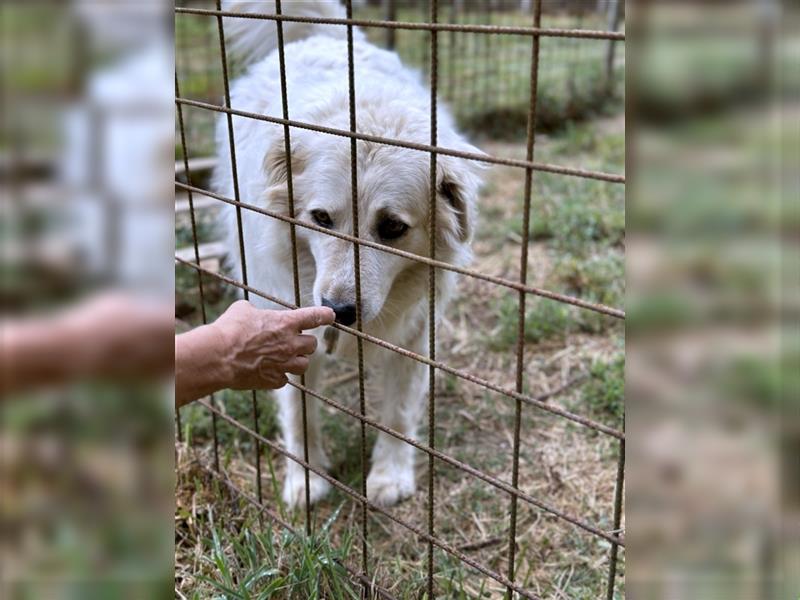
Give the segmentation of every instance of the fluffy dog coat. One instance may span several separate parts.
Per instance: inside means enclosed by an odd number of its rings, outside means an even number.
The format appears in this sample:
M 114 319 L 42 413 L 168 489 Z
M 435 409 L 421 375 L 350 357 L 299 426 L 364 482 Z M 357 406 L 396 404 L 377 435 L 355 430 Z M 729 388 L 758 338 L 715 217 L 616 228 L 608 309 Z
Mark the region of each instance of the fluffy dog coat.
M 291 128 L 291 158 L 285 155 L 283 126 L 233 116 L 240 200 L 288 214 L 287 166 L 291 163 L 295 217 L 345 233 L 353 233 L 351 198 L 351 144 L 348 138 Z M 382 144 L 357 141 L 357 183 L 360 237 L 424 256 L 429 256 L 430 154 Z M 289 118 L 349 131 L 348 53 L 345 26 L 283 22 Z M 396 54 L 372 46 L 358 29 L 353 30 L 357 132 L 425 144 L 430 143 L 430 92 L 420 82 L 418 74 L 402 66 Z M 367 333 L 421 354 L 427 354 L 428 301 L 428 266 L 375 249 L 360 247 L 362 323 Z M 363 346 L 369 386 L 366 394 L 370 413 L 389 427 L 414 438 L 427 396 L 428 367 L 365 341 Z M 254 64 L 232 85 L 231 104 L 234 109 L 282 117 L 281 85 L 275 21 L 231 18 L 224 19 L 231 50 Z M 468 263 L 479 182 L 477 163 L 440 155 L 437 159 L 436 259 L 459 265 Z M 354 244 L 297 226 L 297 244 L 302 305 L 355 305 Z M 242 218 L 249 285 L 288 302 L 294 301 L 293 272 L 289 225 L 244 209 Z M 381 432 L 377 438 L 366 488 L 370 500 L 385 505 L 392 504 L 414 493 L 414 449 L 409 445 Z M 299 391 L 289 385 L 277 392 L 284 443 L 288 451 L 303 456 L 303 435 Z M 215 176 L 215 189 L 229 198 L 234 196 L 227 121 L 223 115 L 217 127 L 218 166 Z M 324 470 L 331 466 L 322 445 L 316 400 L 308 397 L 308 445 L 310 462 Z M 334 2 L 283 2 L 285 14 L 344 18 L 344 9 Z M 284 483 L 283 498 L 290 506 L 305 503 L 304 469 L 289 459 Z M 478 152 L 456 132 L 451 116 L 440 106 L 438 112 L 438 141 L 442 147 Z M 228 206 L 225 219 L 231 268 L 240 277 L 238 236 L 234 208 Z M 454 273 L 440 270 L 437 274 L 436 311 L 440 317 L 454 286 Z M 227 2 L 224 9 L 242 12 L 274 12 L 273 2 Z M 305 377 L 308 387 L 316 389 L 325 357 L 321 343 Z M 356 357 L 356 342 L 351 335 L 340 335 L 334 355 L 349 359 Z M 326 494 L 328 482 L 311 473 L 310 498 L 312 502 Z M 253 303 L 264 308 L 279 308 L 253 294 Z

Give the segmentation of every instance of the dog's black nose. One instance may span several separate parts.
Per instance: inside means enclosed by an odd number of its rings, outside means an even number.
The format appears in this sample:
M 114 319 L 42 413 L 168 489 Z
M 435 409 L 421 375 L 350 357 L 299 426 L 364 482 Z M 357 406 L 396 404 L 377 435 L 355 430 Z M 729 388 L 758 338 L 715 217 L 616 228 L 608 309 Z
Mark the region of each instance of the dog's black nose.
M 330 301 L 323 297 L 322 300 L 322 305 L 331 308 L 335 313 L 337 322 L 346 326 L 352 325 L 356 320 L 356 308 L 355 304 L 337 304 Z

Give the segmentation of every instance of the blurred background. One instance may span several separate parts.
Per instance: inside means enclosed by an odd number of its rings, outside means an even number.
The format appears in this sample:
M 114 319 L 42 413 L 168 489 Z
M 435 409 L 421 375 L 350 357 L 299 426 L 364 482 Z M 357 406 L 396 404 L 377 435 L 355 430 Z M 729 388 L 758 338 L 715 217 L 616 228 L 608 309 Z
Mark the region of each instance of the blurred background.
M 629 135 L 627 217 L 627 338 L 626 401 L 628 442 L 627 517 L 628 533 L 628 590 L 640 597 L 679 598 L 797 598 L 800 560 L 799 441 L 800 363 L 798 328 L 798 266 L 800 111 L 800 35 L 796 3 L 760 2 L 668 2 L 634 6 L 628 15 L 629 52 L 627 66 Z
M 4 598 L 151 598 L 171 595 L 173 494 L 172 357 L 172 154 L 174 112 L 171 11 L 163 2 L 4 2 L 0 8 L 3 103 L 0 142 L 0 195 L 2 199 L 2 399 L 0 403 L 0 523 L 0 595 Z
M 595 368 L 594 384 L 561 400 L 598 418 L 620 419 L 620 372 L 624 368 L 627 457 L 625 587 L 632 595 L 657 598 L 797 598 L 800 530 L 800 333 L 798 329 L 800 109 L 800 17 L 791 3 L 750 1 L 629 3 L 615 27 L 610 4 L 545 2 L 544 26 L 625 30 L 626 43 L 542 40 L 541 158 L 623 172 L 630 178 L 624 214 L 618 193 L 537 178 L 543 258 L 542 280 L 557 287 L 625 302 L 629 321 L 622 367 L 622 331 L 571 312 L 536 303 L 529 352 L 546 388 L 561 368 Z M 186 16 L 175 18 L 166 2 L 5 2 L 0 6 L 3 46 L 0 62 L 4 94 L 1 138 L 3 379 L 15 375 L 10 332 L 30 322 L 50 323 L 112 289 L 137 305 L 166 298 L 173 318 L 173 245 L 187 246 L 181 232 L 181 200 L 172 196 L 175 145 L 173 55 L 184 95 L 219 104 L 221 93 L 215 32 Z M 171 384 L 156 378 L 82 378 L 59 386 L 16 392 L 1 401 L 0 565 L 3 597 L 171 597 L 192 570 L 174 575 L 174 544 L 198 535 L 201 562 L 212 520 L 192 510 L 194 499 L 211 505 L 215 491 L 205 483 L 180 487 L 176 513 Z M 443 93 L 461 125 L 494 153 L 515 157 L 524 130 L 525 91 L 514 82 L 530 54 L 492 37 L 462 34 L 442 51 Z M 521 222 L 513 229 L 518 190 L 509 184 L 511 204 L 488 215 L 498 229 L 483 228 L 486 266 L 503 273 L 505 249 L 518 240 Z M 500 24 L 527 18 L 529 3 L 442 3 L 441 20 Z M 425 34 L 374 30 L 373 41 L 396 48 L 406 62 L 424 67 L 426 44 L 413 40 Z M 187 109 L 187 146 L 194 161 L 212 155 L 209 117 Z M 192 289 L 196 279 L 178 271 L 174 288 L 179 329 L 199 319 Z M 584 548 L 571 539 L 553 538 L 560 551 L 532 557 L 566 568 L 583 555 L 605 556 L 605 548 Z M 514 342 L 502 298 L 489 298 L 490 340 L 500 352 Z M 397 19 L 422 20 L 421 4 L 396 2 Z M 183 423 L 202 442 L 210 426 L 198 412 Z M 548 369 L 544 358 L 552 345 L 574 357 Z M 385 17 L 386 5 L 355 5 L 356 16 Z M 541 442 L 542 456 L 555 466 L 564 445 Z M 587 338 L 595 340 L 596 354 L 568 353 Z M 503 414 L 498 402 L 475 397 L 490 415 Z M 92 346 L 99 333 L 87 331 L 73 351 Z M 596 598 L 595 578 L 587 576 L 582 592 Z M 598 469 L 591 480 L 607 490 L 606 470 Z M 559 583 L 544 580 L 546 596 L 558 596 Z M 551 495 L 573 498 L 552 479 Z M 462 343 L 462 360 L 475 359 L 469 342 Z M 123 364 L 132 352 L 124 346 L 113 355 Z M 594 441 L 572 438 L 578 448 L 591 449 Z M 525 551 L 545 551 L 540 536 Z M 626 288 L 608 286 L 624 272 Z M 231 457 L 242 451 L 233 439 L 227 451 Z M 488 489 L 470 500 L 489 502 Z M 469 439 L 471 425 L 453 435 Z M 207 246 L 210 266 L 220 258 Z M 506 179 L 501 169 L 494 192 Z

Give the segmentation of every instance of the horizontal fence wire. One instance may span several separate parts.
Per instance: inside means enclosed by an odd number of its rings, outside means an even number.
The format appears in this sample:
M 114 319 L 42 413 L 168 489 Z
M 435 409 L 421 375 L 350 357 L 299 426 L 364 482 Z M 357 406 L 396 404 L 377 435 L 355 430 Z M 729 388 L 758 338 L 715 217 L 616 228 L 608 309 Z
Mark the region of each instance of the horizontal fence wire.
M 517 392 L 512 389 L 501 386 L 462 370 L 454 368 L 438 360 L 434 360 L 366 333 L 338 323 L 332 323 L 332 327 L 361 338 L 379 346 L 411 359 L 418 361 L 490 390 L 523 402 L 610 436 L 619 439 L 624 439 L 625 433 L 593 420 L 552 405 L 529 395 Z M 241 289 L 247 288 L 251 293 L 289 309 L 299 308 L 296 305 L 243 284 L 233 279 L 176 256 L 175 261 L 180 264 L 203 272 L 228 284 Z
M 176 13 L 185 14 L 290 22 L 314 24 L 324 24 L 344 26 L 349 25 L 362 27 L 426 31 L 442 31 L 496 35 L 508 35 L 610 40 L 625 41 L 625 32 L 582 29 L 542 28 L 471 24 L 383 21 L 379 20 L 312 17 L 281 15 L 270 13 L 246 13 L 185 7 L 175 7 Z
M 211 197 L 233 206 L 238 206 L 281 221 L 362 245 L 368 247 L 379 250 L 421 263 L 443 269 L 505 287 L 575 306 L 620 319 L 625 319 L 625 311 L 597 303 L 592 302 L 514 281 L 486 274 L 398 249 L 347 234 L 324 228 L 312 223 L 287 216 L 283 214 L 251 204 L 237 201 L 207 190 L 176 181 L 176 187 Z
M 483 153 L 470 152 L 389 138 L 318 125 L 245 111 L 186 98 L 176 98 L 176 102 L 186 105 L 215 112 L 253 119 L 280 125 L 285 125 L 332 135 L 437 154 L 492 164 L 530 169 L 538 171 L 623 184 L 627 181 L 623 175 L 543 163 L 539 163 L 518 159 L 494 157 Z
M 372 502 L 366 497 L 336 479 L 326 472 L 305 461 L 300 457 L 288 451 L 275 442 L 254 431 L 239 421 L 201 399 L 199 403 L 236 428 L 252 437 L 281 455 L 309 470 L 324 479 L 330 484 L 355 500 L 366 505 L 372 511 L 378 513 L 415 534 L 426 542 L 431 543 L 486 576 L 511 589 L 529 600 L 542 600 L 540 597 L 512 582 L 502 575 L 478 562 L 447 542 L 429 534 L 416 526 L 397 517 L 382 507 Z

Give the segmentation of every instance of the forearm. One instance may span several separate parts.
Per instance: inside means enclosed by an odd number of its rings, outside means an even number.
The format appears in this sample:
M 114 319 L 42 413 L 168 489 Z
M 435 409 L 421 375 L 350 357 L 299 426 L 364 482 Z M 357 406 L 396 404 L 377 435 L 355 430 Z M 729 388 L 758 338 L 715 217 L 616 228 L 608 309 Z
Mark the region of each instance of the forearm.
M 62 318 L 48 318 L 50 319 L 25 321 L 15 323 L 9 322 L 0 325 L 2 329 L 2 375 L 0 383 L 0 391 L 3 395 L 36 386 L 59 383 L 85 373 L 87 366 L 83 357 L 82 346 L 73 328 L 68 327 Z
M 225 345 L 218 331 L 212 325 L 206 325 L 175 337 L 175 404 L 177 409 L 184 405 L 228 386 L 230 382 L 230 375 L 227 367 Z
M 171 372 L 173 356 L 169 344 L 174 335 L 174 317 L 170 306 L 145 302 L 114 292 L 110 292 L 90 297 L 53 315 L 3 322 L 0 326 L 2 338 L 2 351 L 0 392 L 6 393 L 93 378 L 105 378 L 116 380 L 151 378 Z

